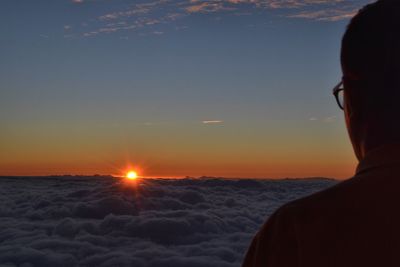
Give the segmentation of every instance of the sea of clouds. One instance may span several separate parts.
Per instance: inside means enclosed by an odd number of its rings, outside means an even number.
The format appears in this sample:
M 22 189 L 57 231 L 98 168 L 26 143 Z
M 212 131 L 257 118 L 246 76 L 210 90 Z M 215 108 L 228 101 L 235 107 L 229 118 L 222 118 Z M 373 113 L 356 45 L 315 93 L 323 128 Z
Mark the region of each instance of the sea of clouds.
M 236 180 L 209 178 L 193 179 L 142 179 L 133 181 L 110 177 L 78 177 L 0 177 L 0 266 L 18 266 L 22 267 L 43 266 L 74 266 L 197 267 L 232 267 L 240 265 L 251 239 L 265 220 L 277 207 L 289 201 L 326 188 L 337 182 L 325 179 L 299 180 Z

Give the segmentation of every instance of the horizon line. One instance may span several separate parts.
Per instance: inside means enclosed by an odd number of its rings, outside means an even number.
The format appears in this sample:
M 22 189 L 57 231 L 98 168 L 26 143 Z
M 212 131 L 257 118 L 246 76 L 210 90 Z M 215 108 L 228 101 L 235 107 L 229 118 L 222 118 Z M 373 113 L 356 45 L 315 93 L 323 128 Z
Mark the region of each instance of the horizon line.
M 140 179 L 238 179 L 261 180 L 313 180 L 311 179 L 320 180 L 333 180 L 337 181 L 344 180 L 339 178 L 335 177 L 313 176 L 305 177 L 281 177 L 277 178 L 265 177 L 235 177 L 213 176 L 139 176 Z M 79 174 L 54 174 L 50 175 L 0 175 L 0 178 L 29 178 L 52 177 L 100 177 L 121 178 L 125 177 L 120 175 L 104 174 L 93 174 L 89 175 Z

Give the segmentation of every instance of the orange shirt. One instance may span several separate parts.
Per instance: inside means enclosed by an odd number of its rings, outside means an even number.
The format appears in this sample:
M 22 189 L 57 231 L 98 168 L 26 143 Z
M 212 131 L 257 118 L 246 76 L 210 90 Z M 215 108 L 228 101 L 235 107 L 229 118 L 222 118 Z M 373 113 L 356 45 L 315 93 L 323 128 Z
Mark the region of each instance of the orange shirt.
M 242 267 L 330 267 L 382 266 L 389 267 L 400 267 L 400 145 L 394 145 L 380 148 L 370 152 L 360 163 L 355 176 L 328 189 L 284 205 L 275 212 L 262 227 L 252 241 L 244 261 Z

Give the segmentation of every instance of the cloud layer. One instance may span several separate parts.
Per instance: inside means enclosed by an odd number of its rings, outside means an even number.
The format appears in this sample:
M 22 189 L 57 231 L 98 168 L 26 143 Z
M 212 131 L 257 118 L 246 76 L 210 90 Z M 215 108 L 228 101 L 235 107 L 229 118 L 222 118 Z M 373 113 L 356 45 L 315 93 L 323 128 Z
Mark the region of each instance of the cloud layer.
M 252 236 L 270 213 L 283 203 L 330 186 L 335 182 L 327 180 L 295 181 L 284 180 L 278 181 L 206 179 L 185 179 L 181 180 L 149 179 L 134 182 L 108 177 L 58 177 L 36 178 L 4 178 L 0 179 L 0 266 L 88 266 L 150 266 L 154 267 L 207 266 L 239 266 Z

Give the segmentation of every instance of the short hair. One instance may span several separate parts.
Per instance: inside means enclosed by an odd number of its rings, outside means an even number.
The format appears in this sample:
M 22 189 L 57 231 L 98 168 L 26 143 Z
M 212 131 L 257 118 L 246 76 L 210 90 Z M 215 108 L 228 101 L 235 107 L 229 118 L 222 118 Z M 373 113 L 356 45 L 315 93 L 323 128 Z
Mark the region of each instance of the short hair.
M 400 0 L 380 0 L 364 7 L 358 13 L 351 21 L 347 28 L 342 40 L 341 61 L 344 72 L 344 79 L 349 74 L 356 80 L 360 80 L 366 83 L 388 87 L 394 89 L 400 89 Z

